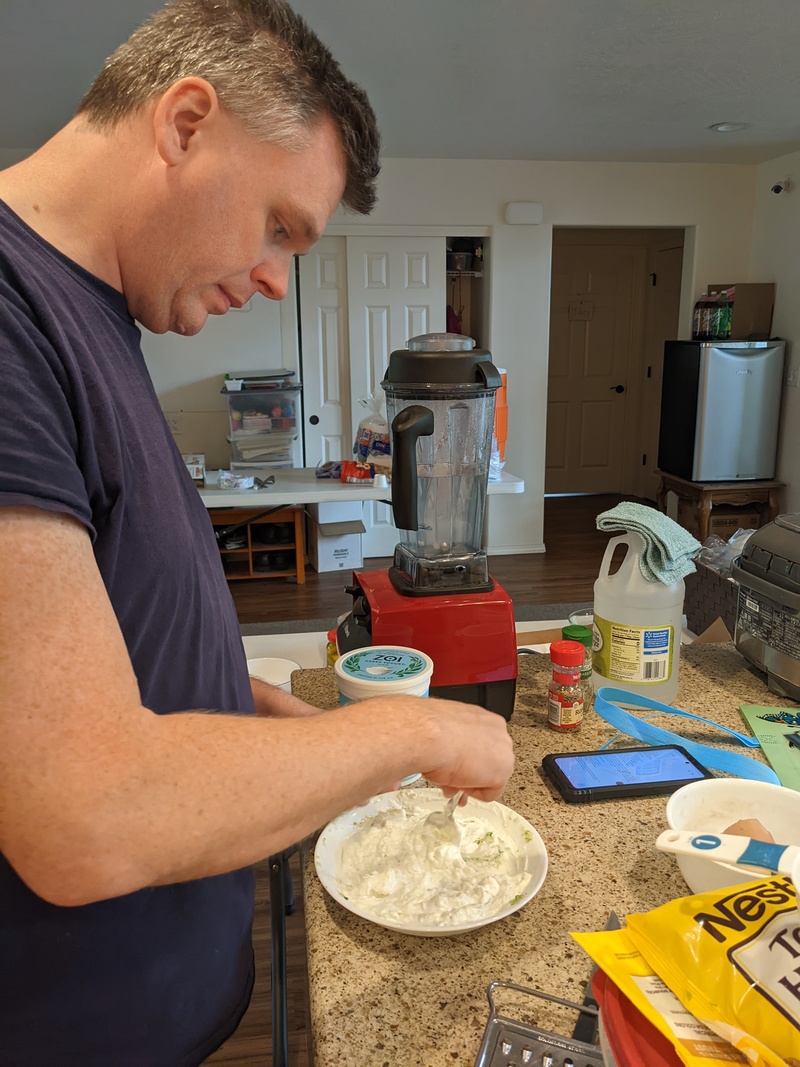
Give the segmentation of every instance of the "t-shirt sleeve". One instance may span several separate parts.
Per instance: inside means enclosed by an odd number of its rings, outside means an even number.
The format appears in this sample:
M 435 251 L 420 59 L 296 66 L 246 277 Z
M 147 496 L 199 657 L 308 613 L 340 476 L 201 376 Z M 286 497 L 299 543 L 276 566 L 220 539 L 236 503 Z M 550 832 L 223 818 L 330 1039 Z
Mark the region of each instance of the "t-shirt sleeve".
M 34 506 L 45 510 L 71 514 L 93 533 L 89 497 L 79 461 L 81 422 L 90 408 L 89 398 L 82 395 L 81 383 L 37 322 L 35 313 L 4 281 L 0 283 L 0 506 Z

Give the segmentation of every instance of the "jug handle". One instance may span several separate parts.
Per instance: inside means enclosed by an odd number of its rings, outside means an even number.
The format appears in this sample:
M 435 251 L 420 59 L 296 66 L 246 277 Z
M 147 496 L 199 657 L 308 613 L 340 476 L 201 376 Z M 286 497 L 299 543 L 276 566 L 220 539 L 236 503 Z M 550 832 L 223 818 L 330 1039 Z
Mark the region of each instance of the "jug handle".
M 399 412 L 392 421 L 392 508 L 395 524 L 399 529 L 416 532 L 418 528 L 418 502 L 416 445 L 419 437 L 432 435 L 434 428 L 434 416 L 431 410 L 420 405 L 411 405 Z
M 629 560 L 633 563 L 633 557 L 644 551 L 644 542 L 638 532 L 632 530 L 613 538 L 608 542 L 600 568 L 600 577 L 613 579 L 618 574 Z M 609 576 L 609 570 L 615 549 L 623 542 L 629 547 L 620 566 L 614 575 Z M 637 539 L 640 546 L 636 552 L 635 544 L 630 542 L 633 536 Z

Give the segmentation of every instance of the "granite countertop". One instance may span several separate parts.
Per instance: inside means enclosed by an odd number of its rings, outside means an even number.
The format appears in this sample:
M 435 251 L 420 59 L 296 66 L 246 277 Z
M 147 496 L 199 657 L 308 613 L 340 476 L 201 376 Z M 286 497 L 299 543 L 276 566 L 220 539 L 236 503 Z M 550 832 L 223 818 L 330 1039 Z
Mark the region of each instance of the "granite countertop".
M 570 931 L 602 930 L 612 908 L 619 916 L 648 910 L 689 892 L 672 857 L 655 851 L 654 840 L 665 827 L 665 797 L 627 799 L 587 804 L 565 804 L 541 774 L 541 759 L 549 752 L 595 749 L 612 737 L 614 730 L 591 711 L 578 732 L 555 732 L 547 727 L 546 698 L 549 663 L 545 656 L 521 656 L 517 698 L 510 726 L 516 752 L 516 770 L 501 800 L 536 826 L 549 852 L 549 872 L 540 893 L 516 914 L 469 934 L 428 939 L 395 933 L 353 915 L 330 898 L 318 882 L 310 853 L 304 868 L 311 1014 L 315 1067 L 473 1067 L 488 1016 L 486 985 L 495 980 L 509 981 L 581 1002 L 592 963 L 570 936 Z M 791 702 L 772 694 L 731 645 L 695 644 L 683 647 L 677 707 L 742 730 L 739 703 L 785 706 Z M 562 1034 L 570 1034 L 577 1014 L 509 993 L 514 999 L 497 1005 L 504 1014 Z M 293 692 L 319 708 L 336 707 L 338 696 L 332 667 L 294 672 Z M 724 734 L 701 725 L 696 733 L 684 721 L 661 715 L 652 721 L 702 742 L 724 746 Z

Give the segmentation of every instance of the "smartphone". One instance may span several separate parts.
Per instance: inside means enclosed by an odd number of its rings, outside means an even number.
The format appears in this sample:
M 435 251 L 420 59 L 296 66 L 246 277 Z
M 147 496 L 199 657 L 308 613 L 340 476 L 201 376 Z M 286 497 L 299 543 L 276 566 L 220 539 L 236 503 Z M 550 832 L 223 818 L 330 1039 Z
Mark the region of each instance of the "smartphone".
M 664 745 L 586 752 L 549 754 L 543 759 L 542 767 L 565 801 L 576 803 L 627 797 L 670 794 L 682 786 L 698 780 L 712 778 L 713 774 L 678 745 Z

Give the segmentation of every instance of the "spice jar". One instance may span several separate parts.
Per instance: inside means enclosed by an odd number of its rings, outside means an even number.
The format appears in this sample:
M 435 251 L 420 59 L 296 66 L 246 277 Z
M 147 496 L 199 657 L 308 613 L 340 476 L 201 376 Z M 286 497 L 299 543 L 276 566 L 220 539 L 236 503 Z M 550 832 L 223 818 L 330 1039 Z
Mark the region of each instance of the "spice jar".
M 552 643 L 550 647 L 550 657 L 552 668 L 552 675 L 548 691 L 548 725 L 554 730 L 577 730 L 583 721 L 584 707 L 583 690 L 580 679 L 581 669 L 585 659 L 586 649 L 581 643 L 569 640 L 563 640 Z
M 592 654 L 593 632 L 589 627 L 581 625 L 569 625 L 562 628 L 562 639 L 577 642 L 583 645 L 585 650 L 585 657 L 581 669 L 580 681 L 583 688 L 584 711 L 588 711 L 592 707 L 593 695 L 593 686 L 592 682 L 593 662 Z

